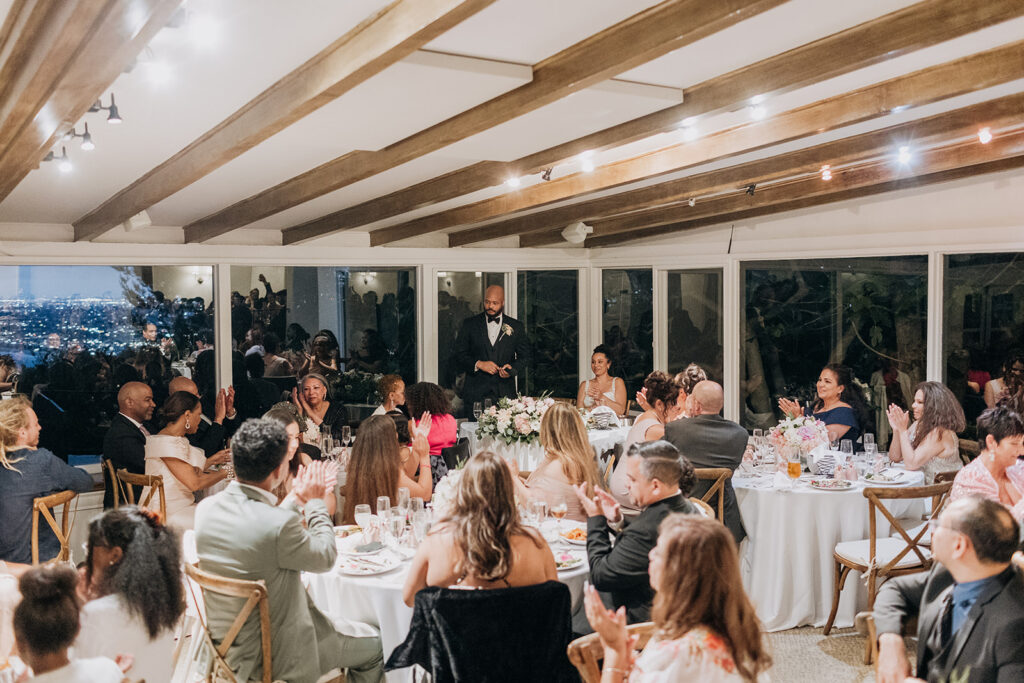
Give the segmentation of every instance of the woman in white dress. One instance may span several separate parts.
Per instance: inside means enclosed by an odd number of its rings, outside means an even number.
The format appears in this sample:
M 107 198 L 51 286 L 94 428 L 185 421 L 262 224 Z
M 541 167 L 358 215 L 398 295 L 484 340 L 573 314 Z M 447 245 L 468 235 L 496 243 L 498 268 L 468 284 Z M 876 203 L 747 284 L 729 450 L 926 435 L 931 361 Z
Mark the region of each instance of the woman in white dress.
M 184 390 L 171 395 L 164 404 L 160 414 L 166 425 L 158 434 L 147 437 L 145 450 L 146 475 L 162 475 L 167 509 L 167 522 L 188 530 L 193 527 L 196 501 L 194 493 L 222 481 L 227 475 L 225 471 L 204 472 L 207 462 L 202 450 L 189 444 L 185 435 L 195 433 L 199 425 L 202 409 L 200 398 Z
M 85 575 L 85 591 L 90 599 L 81 610 L 81 630 L 75 643 L 75 658 L 107 657 L 112 659 L 119 655 L 131 655 L 134 660 L 130 677 L 152 683 L 168 683 L 172 677 L 175 631 L 184 612 L 184 580 L 181 565 L 181 542 L 177 532 L 160 521 L 156 513 L 131 506 L 124 506 L 108 511 L 90 522 Z
M 889 405 L 887 416 L 893 435 L 889 448 L 889 457 L 894 462 L 904 462 L 907 470 L 924 472 L 926 486 L 934 483 L 935 475 L 941 472 L 960 470 L 963 466 L 959 453 L 959 444 L 957 434 L 965 429 L 966 423 L 963 409 L 953 393 L 939 382 L 929 381 L 917 385 L 912 406 L 914 422 L 908 426 L 909 414 L 893 403 Z
M 625 383 L 621 378 L 611 376 L 609 372 L 611 368 L 610 350 L 603 344 L 596 347 L 593 351 L 591 359 L 591 368 L 595 377 L 580 383 L 576 402 L 577 408 L 591 410 L 599 406 L 606 406 L 612 409 L 616 415 L 623 415 L 626 411 L 627 398 Z
M 633 641 L 627 634 L 624 608 L 614 612 L 606 609 L 595 589 L 588 585 L 585 597 L 586 614 L 605 649 L 601 683 L 690 683 L 765 683 L 771 662 L 754 609 L 742 587 L 738 556 L 732 535 L 719 521 L 690 515 L 671 514 L 660 525 L 657 544 L 650 554 L 649 576 L 651 585 L 656 591 L 652 612 L 655 633 L 633 663 Z
M 22 598 L 14 613 L 13 623 L 19 656 L 34 671 L 31 680 L 42 683 L 121 683 L 124 675 L 118 663 L 107 657 L 71 659 L 69 650 L 79 631 L 80 605 L 76 589 L 78 578 L 76 571 L 64 565 L 51 565 L 28 569 L 18 582 Z M 127 668 L 130 658 L 120 659 Z

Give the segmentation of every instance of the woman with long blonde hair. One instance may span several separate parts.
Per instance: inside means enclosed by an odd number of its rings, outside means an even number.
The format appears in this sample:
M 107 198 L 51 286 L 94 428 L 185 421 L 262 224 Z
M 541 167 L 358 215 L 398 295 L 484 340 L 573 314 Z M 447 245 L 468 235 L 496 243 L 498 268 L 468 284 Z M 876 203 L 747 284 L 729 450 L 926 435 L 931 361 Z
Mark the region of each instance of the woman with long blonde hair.
M 418 479 L 414 480 L 401 467 L 400 445 L 394 421 L 386 415 L 372 416 L 361 423 L 348 465 L 343 520 L 345 524 L 354 524 L 355 506 L 359 504 L 369 504 L 373 510 L 378 496 L 388 496 L 393 502 L 397 501 L 398 487 L 409 488 L 411 496 L 429 500 L 432 494 L 432 486 L 428 438 L 431 421 L 430 413 L 424 413 L 419 425 L 411 427 L 413 442 L 412 452 L 420 464 Z
M 624 610 L 607 611 L 594 587 L 588 587 L 585 602 L 586 613 L 604 648 L 602 683 L 632 682 L 681 683 L 691 681 L 706 683 L 750 683 L 767 680 L 765 673 L 772 664 L 753 606 L 742 588 L 737 550 L 732 535 L 720 522 L 692 515 L 673 514 L 665 518 L 660 525 L 657 545 L 650 553 L 649 581 L 656 592 L 652 612 L 655 634 L 633 664 L 631 641 L 627 634 Z
M 549 407 L 542 418 L 540 428 L 540 442 L 545 452 L 545 460 L 529 477 L 525 483 L 518 477 L 518 467 L 514 461 L 508 461 L 518 496 L 522 501 L 541 500 L 547 502 L 549 509 L 563 502 L 567 505 L 567 518 L 582 522 L 586 522 L 586 516 L 574 491 L 574 487 L 584 483 L 587 487 L 589 497 L 593 495 L 594 487 L 600 484 L 594 451 L 588 440 L 584 424 L 577 410 L 567 403 L 556 403 Z
M 519 518 L 512 475 L 500 457 L 488 451 L 474 455 L 466 464 L 457 484 L 454 499 L 444 518 L 434 525 L 414 557 L 403 591 L 404 602 L 412 607 L 416 592 L 426 587 L 460 585 L 477 588 L 499 588 L 533 585 L 558 579 L 553 554 L 539 532 L 522 524 Z

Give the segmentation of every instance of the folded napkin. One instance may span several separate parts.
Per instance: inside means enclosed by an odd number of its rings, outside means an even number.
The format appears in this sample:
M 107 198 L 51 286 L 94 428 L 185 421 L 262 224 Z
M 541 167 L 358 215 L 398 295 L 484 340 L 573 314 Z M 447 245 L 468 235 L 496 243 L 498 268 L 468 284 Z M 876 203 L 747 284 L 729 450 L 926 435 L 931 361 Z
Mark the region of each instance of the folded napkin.
M 792 489 L 794 486 L 794 480 L 789 477 L 787 473 L 781 471 L 777 471 L 774 476 L 773 481 L 773 488 L 780 489 Z
M 618 417 L 613 409 L 607 406 L 596 406 L 590 413 L 596 422 L 605 426 L 613 425 L 617 427 L 620 426 Z

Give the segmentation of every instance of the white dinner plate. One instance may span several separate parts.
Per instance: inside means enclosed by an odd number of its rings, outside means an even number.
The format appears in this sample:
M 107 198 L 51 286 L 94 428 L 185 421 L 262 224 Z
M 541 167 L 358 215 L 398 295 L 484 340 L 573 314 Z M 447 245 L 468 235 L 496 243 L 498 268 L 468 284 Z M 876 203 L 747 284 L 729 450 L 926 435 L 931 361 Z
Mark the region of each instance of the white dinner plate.
M 586 546 L 586 539 L 572 539 L 567 537 L 563 534 L 559 534 L 559 538 L 563 541 L 571 545 Z
M 341 554 L 359 557 L 376 555 L 382 552 L 386 546 L 381 542 L 379 547 L 370 550 L 356 550 L 361 546 L 368 545 L 362 533 L 355 533 L 338 540 L 338 546 Z
M 843 480 L 824 479 L 826 480 L 811 480 L 808 485 L 815 490 L 828 491 L 846 491 L 851 489 L 853 485 L 851 482 Z
M 574 569 L 582 565 L 584 560 L 580 555 L 571 553 L 557 553 L 555 555 L 556 567 L 558 571 L 566 571 Z
M 343 556 L 338 569 L 343 574 L 353 576 L 369 576 L 381 574 L 391 571 L 401 565 L 401 560 L 389 554 L 370 557 L 360 556 Z
M 893 481 L 883 481 L 871 479 L 862 476 L 859 481 L 867 486 L 876 487 L 896 487 L 910 485 L 910 479 L 906 476 L 901 477 L 899 480 Z

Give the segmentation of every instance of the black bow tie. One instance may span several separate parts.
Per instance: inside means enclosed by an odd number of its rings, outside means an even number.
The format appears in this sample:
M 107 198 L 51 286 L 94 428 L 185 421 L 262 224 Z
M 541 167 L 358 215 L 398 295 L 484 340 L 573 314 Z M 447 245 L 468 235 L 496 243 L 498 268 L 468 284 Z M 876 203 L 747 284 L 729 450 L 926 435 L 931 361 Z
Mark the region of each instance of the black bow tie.
M 499 314 L 493 316 L 489 314 L 487 314 L 487 322 L 489 323 L 496 322 L 494 323 L 500 322 L 501 316 L 500 312 Z

